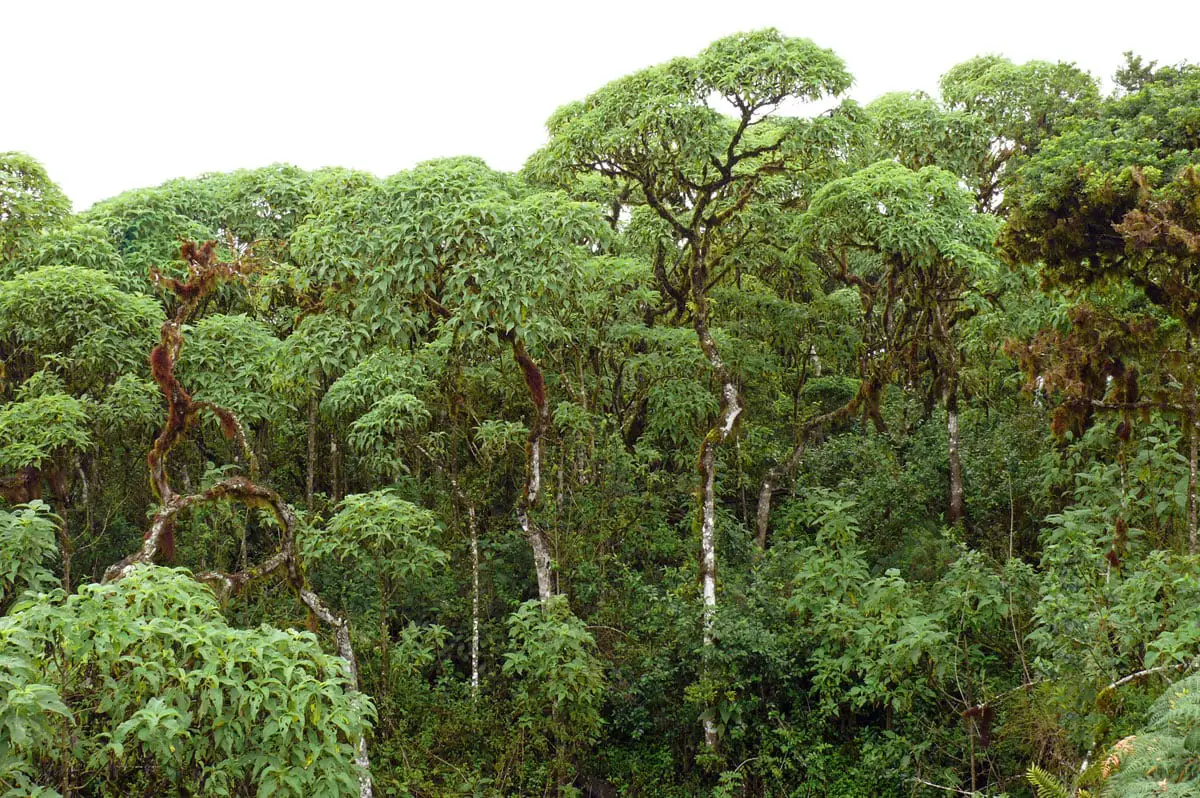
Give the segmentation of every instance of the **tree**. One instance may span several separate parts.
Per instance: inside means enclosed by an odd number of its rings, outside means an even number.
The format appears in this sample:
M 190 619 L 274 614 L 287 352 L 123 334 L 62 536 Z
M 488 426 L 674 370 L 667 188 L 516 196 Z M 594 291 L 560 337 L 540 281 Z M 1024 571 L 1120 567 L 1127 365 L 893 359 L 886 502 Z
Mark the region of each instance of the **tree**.
M 792 198 L 772 193 L 772 177 L 801 170 L 810 162 L 826 157 L 831 139 L 837 140 L 846 114 L 842 111 L 810 120 L 779 116 L 780 107 L 789 99 L 813 101 L 845 91 L 851 80 L 838 56 L 806 39 L 787 38 L 772 29 L 719 39 L 694 58 L 679 58 L 614 81 L 583 100 L 560 108 L 548 122 L 551 141 L 528 168 L 541 176 L 597 174 L 636 191 L 630 201 L 650 211 L 658 232 L 653 264 L 658 289 L 672 302 L 677 316 L 689 316 L 699 345 L 719 386 L 718 418 L 705 437 L 698 455 L 704 645 L 712 646 L 716 606 L 716 482 L 718 449 L 733 433 L 742 408 L 738 387 L 713 335 L 709 290 L 732 274 L 736 252 L 755 204 L 780 205 Z M 711 720 L 705 722 L 706 745 L 714 748 L 718 740 Z
M 225 436 L 235 442 L 244 454 L 251 474 L 256 474 L 258 464 L 240 421 L 230 410 L 208 402 L 194 400 L 174 374 L 184 342 L 183 325 L 195 313 L 200 302 L 222 282 L 238 280 L 251 266 L 242 261 L 220 262 L 214 241 L 199 245 L 186 241 L 181 247 L 180 257 L 188 263 L 188 278 L 183 281 L 165 276 L 156 270 L 150 276 L 179 299 L 173 316 L 161 325 L 159 344 L 150 352 L 151 375 L 168 403 L 164 424 L 147 457 L 151 485 L 160 504 L 151 521 L 140 548 L 106 569 L 103 580 L 107 583 L 127 578 L 143 565 L 153 564 L 158 556 L 173 560 L 175 529 L 179 515 L 192 507 L 229 500 L 269 511 L 280 534 L 279 550 L 257 566 L 233 573 L 205 572 L 197 577 L 225 597 L 242 592 L 250 584 L 280 572 L 308 612 L 311 624 L 318 619 L 332 628 L 350 690 L 358 690 L 358 670 L 347 619 L 334 614 L 307 584 L 296 542 L 297 521 L 293 511 L 276 492 L 240 475 L 224 478 L 202 492 L 185 495 L 176 493 L 170 482 L 166 458 L 204 413 L 215 415 Z M 354 760 L 359 769 L 359 790 L 362 798 L 371 798 L 372 788 L 365 734 L 358 737 Z
M 1097 80 L 1073 64 L 1058 62 L 1032 61 L 1018 65 L 1000 56 L 990 55 L 973 58 L 954 67 L 943 76 L 940 82 L 942 100 L 948 112 L 976 119 L 975 131 L 983 131 L 985 146 L 976 148 L 967 172 L 961 174 L 974 187 L 980 208 L 996 211 L 1009 179 L 1009 164 L 1034 152 L 1046 141 L 1062 132 L 1073 120 L 1092 114 L 1099 99 Z
M 991 249 L 997 227 L 994 218 L 977 212 L 969 195 L 960 188 L 957 176 L 935 166 L 915 171 L 893 161 L 881 161 L 850 176 L 827 184 L 814 198 L 800 225 L 807 239 L 832 265 L 838 278 L 857 287 L 863 296 L 865 317 L 880 312 L 885 328 L 899 320 L 900 337 L 887 337 L 883 359 L 865 354 L 865 359 L 887 363 L 882 374 L 860 376 L 861 381 L 877 386 L 865 393 L 868 409 L 887 378 L 889 370 L 906 364 L 915 372 L 928 361 L 934 385 L 947 410 L 949 481 L 948 522 L 959 523 L 965 514 L 957 405 L 959 374 L 962 368 L 961 322 L 977 311 L 982 298 L 974 293 L 996 268 Z M 871 258 L 860 275 L 849 271 L 849 252 L 867 252 Z
M 40 163 L 22 152 L 0 152 L 0 277 L 8 276 L 9 265 L 18 252 L 40 231 L 54 226 L 70 213 L 70 202 L 48 175 Z
M 543 435 L 550 422 L 545 375 L 528 351 L 537 334 L 536 313 L 539 303 L 553 301 L 571 286 L 579 264 L 606 236 L 598 210 L 557 193 L 533 192 L 510 176 L 494 172 L 476 159 L 464 158 L 430 162 L 351 195 L 308 223 L 296 236 L 295 249 L 316 283 L 329 286 L 326 304 L 366 323 L 383 341 L 406 344 L 430 335 L 441 324 L 455 340 L 506 345 L 520 369 L 534 410 L 528 428 L 526 481 L 517 505 L 517 517 L 533 553 L 539 596 L 544 600 L 554 593 L 551 550 L 547 537 L 531 515 L 541 497 Z M 365 222 L 385 232 L 372 238 L 357 235 Z M 395 302 L 397 293 L 410 301 Z
M 1006 203 L 1012 210 L 1001 240 L 1011 260 L 1044 261 L 1046 281 L 1076 296 L 1096 290 L 1117 297 L 1113 313 L 1094 313 L 1083 307 L 1073 317 L 1079 333 L 1043 347 L 1060 351 L 1064 368 L 1094 372 L 1095 379 L 1076 380 L 1068 386 L 1070 413 L 1084 420 L 1095 409 L 1121 410 L 1130 424 L 1129 412 L 1156 407 L 1178 413 L 1190 444 L 1189 537 L 1192 551 L 1200 550 L 1200 524 L 1196 513 L 1198 420 L 1195 339 L 1200 333 L 1200 184 L 1200 139 L 1196 109 L 1200 96 L 1200 66 L 1165 67 L 1137 81 L 1141 88 L 1106 100 L 1097 119 L 1080 118 L 1019 168 Z M 1145 337 L 1160 325 L 1154 315 L 1170 322 L 1152 334 L 1167 337 L 1155 344 L 1143 374 L 1126 368 L 1127 354 L 1145 346 Z M 1152 306 L 1153 314 L 1139 313 L 1122 294 L 1125 284 L 1134 286 Z M 1146 378 L 1167 389 L 1152 400 L 1140 400 Z M 1109 385 L 1095 380 L 1112 377 L 1117 391 L 1105 401 Z M 1096 346 L 1089 352 L 1079 346 L 1090 339 Z
M 336 513 L 321 531 L 314 531 L 304 542 L 307 557 L 316 562 L 326 559 L 336 559 L 339 563 L 365 569 L 377 586 L 380 645 L 382 653 L 380 681 L 385 685 L 391 680 L 392 611 L 398 592 L 407 582 L 427 580 L 435 568 L 444 562 L 447 555 L 428 541 L 435 524 L 431 513 L 389 492 L 377 491 L 372 493 L 349 495 L 341 502 Z
M 313 634 L 270 628 L 240 629 L 227 624 L 212 593 L 185 572 L 158 567 L 139 567 L 117 583 L 86 585 L 73 596 L 33 579 L 25 596 L 0 623 L 0 635 L 6 655 L 0 666 L 0 743 L 0 783 L 13 795 L 70 796 L 86 790 L 195 794 L 344 795 L 358 786 L 353 745 L 366 731 L 374 708 L 351 684 L 337 658 L 324 654 Z M 21 523 L 7 523 L 9 514 L 0 511 L 0 546 Z

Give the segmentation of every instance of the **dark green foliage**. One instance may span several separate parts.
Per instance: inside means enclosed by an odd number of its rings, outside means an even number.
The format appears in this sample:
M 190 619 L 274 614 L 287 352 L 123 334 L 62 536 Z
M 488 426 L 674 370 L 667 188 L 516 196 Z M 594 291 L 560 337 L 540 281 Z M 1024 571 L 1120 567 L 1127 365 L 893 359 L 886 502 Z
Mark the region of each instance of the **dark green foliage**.
M 515 175 L 471 157 L 437 159 L 387 177 L 279 164 L 126 192 L 76 216 L 42 168 L 26 155 L 0 154 L 0 795 L 354 795 L 360 791 L 357 744 L 366 739 L 375 795 L 838 797 L 1191 795 L 1200 787 L 1196 666 L 1200 664 L 1200 354 L 1199 68 L 1127 58 L 1110 97 L 1074 65 L 983 56 L 949 70 L 938 95 L 888 94 L 863 107 L 835 100 L 852 82 L 840 58 L 810 41 L 767 30 L 726 36 L 698 53 L 622 76 L 552 114 L 547 144 Z M 261 573 L 286 532 L 260 492 L 240 506 L 193 497 L 243 484 L 250 473 L 296 507 L 297 571 Z M 104 584 L 104 570 L 136 550 L 168 504 L 179 569 L 150 566 Z M 201 422 L 171 441 L 166 491 L 147 482 L 147 455 L 164 422 L 164 389 Z M 295 587 L 313 588 L 349 626 L 362 693 L 349 689 L 338 637 L 297 610 Z M 702 551 L 709 475 L 717 567 Z M 201 287 L 200 262 L 232 280 Z

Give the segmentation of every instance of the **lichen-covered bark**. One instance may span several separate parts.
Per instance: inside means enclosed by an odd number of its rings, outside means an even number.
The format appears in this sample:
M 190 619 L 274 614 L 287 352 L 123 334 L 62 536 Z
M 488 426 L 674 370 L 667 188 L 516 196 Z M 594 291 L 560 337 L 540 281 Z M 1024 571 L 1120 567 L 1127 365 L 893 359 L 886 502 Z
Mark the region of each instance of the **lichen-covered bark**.
M 174 314 L 161 327 L 160 342 L 150 354 L 152 375 L 167 401 L 167 417 L 147 459 L 152 486 L 160 501 L 160 509 L 154 514 L 140 548 L 105 570 L 104 582 L 123 578 L 134 568 L 173 552 L 176 520 L 180 513 L 194 506 L 221 501 L 233 501 L 270 512 L 276 519 L 280 535 L 278 551 L 256 566 L 233 573 L 209 572 L 198 574 L 197 579 L 211 586 L 223 599 L 240 593 L 251 583 L 280 572 L 310 615 L 331 628 L 339 656 L 343 659 L 350 689 L 358 690 L 359 674 L 347 620 L 331 611 L 306 583 L 295 539 L 297 519 L 290 506 L 274 491 L 240 475 L 224 479 L 201 493 L 178 494 L 172 489 L 167 468 L 168 455 L 205 411 L 216 416 L 225 435 L 236 442 L 253 476 L 257 471 L 257 461 L 238 420 L 231 411 L 211 403 L 195 401 L 174 376 L 174 368 L 183 345 L 182 329 L 200 301 L 222 281 L 241 279 L 248 269 L 243 263 L 220 263 L 215 256 L 215 242 L 198 245 L 188 242 L 181 247 L 181 256 L 188 262 L 189 278 L 184 282 L 152 272 L 154 283 L 168 287 L 180 301 Z M 355 760 L 360 769 L 360 798 L 371 798 L 373 790 L 365 736 L 358 740 Z
M 703 440 L 698 460 L 701 528 L 700 570 L 701 574 L 703 645 L 706 650 L 715 645 L 713 632 L 717 608 L 716 581 L 717 562 L 715 492 L 718 447 L 729 438 L 742 411 L 737 387 L 724 361 L 708 326 L 708 312 L 706 296 L 707 275 L 703 268 L 695 266 L 693 270 L 693 294 L 695 301 L 693 324 L 701 348 L 721 388 L 717 423 L 708 432 Z M 709 717 L 704 720 L 705 743 L 708 747 L 715 748 L 718 739 L 714 722 Z
M 526 445 L 526 482 L 517 509 L 517 518 L 531 548 L 538 585 L 539 600 L 546 602 L 554 593 L 551 550 L 546 533 L 531 519 L 530 512 L 537 505 L 541 490 L 542 437 L 550 422 L 544 377 L 540 369 L 529 355 L 520 339 L 509 333 L 507 337 L 515 359 L 522 369 L 528 392 L 534 405 L 534 412 Z
M 480 650 L 480 593 L 479 548 L 477 520 L 474 504 L 469 503 L 467 509 L 470 540 L 472 575 L 472 612 L 471 661 L 471 687 L 473 700 L 478 698 L 480 683 L 479 656 Z
M 962 467 L 960 449 L 960 436 L 956 389 L 952 387 L 947 389 L 945 400 L 947 416 L 948 454 L 950 490 L 949 508 L 947 518 L 948 523 L 953 525 L 961 522 L 965 517 L 965 506 Z

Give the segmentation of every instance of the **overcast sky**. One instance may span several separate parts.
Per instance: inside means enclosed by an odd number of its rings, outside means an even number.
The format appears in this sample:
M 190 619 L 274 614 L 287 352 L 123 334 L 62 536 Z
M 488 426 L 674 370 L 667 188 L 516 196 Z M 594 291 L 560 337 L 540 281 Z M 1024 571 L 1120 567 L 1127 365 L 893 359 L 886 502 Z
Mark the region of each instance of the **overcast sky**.
M 99 198 L 177 177 L 288 161 L 308 169 L 337 164 L 387 175 L 429 158 L 465 154 L 483 156 L 494 168 L 514 170 L 544 141 L 544 121 L 555 108 L 637 68 L 697 52 L 716 37 L 769 25 L 836 50 L 857 80 L 850 94 L 864 103 L 886 91 L 936 88 L 937 77 L 952 65 L 980 53 L 1001 53 L 1018 60 L 1070 60 L 1107 79 L 1129 49 L 1164 63 L 1200 59 L 1200 2 L 1181 0 L 1113 4 L 1054 0 L 811 2 L 604 0 L 598 3 L 552 2 L 320 2 L 55 2 L 51 0 L 0 0 L 0 49 L 5 67 L 0 88 L 0 151 L 20 150 L 39 158 L 81 211 Z

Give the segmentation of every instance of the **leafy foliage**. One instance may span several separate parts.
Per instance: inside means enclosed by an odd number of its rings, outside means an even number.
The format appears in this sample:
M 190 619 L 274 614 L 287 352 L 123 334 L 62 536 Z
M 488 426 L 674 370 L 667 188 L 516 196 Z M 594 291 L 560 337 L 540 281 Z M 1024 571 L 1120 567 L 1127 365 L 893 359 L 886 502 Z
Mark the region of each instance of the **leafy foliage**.
M 226 624 L 211 593 L 184 572 L 147 567 L 112 585 L 85 585 L 77 595 L 65 596 L 59 590 L 17 605 L 0 623 L 6 654 L 0 676 L 8 688 L 0 707 L 0 733 L 4 740 L 6 780 L 19 777 L 36 784 L 70 784 L 82 770 L 102 772 L 106 790 L 197 791 L 215 795 L 243 794 L 340 795 L 357 786 L 351 751 L 373 713 L 367 700 L 348 691 L 339 661 L 321 652 L 312 635 L 269 628 L 237 629 Z M 73 743 L 62 744 L 68 729 Z

